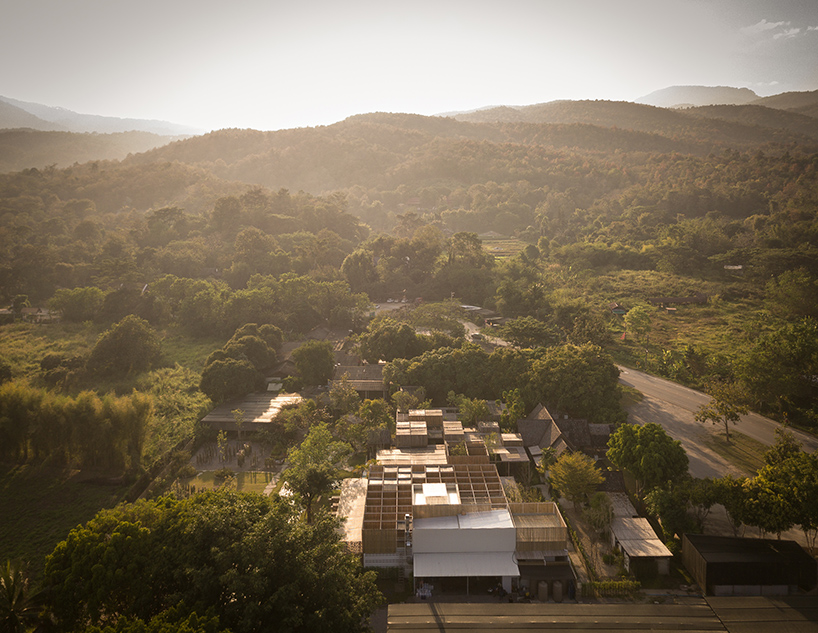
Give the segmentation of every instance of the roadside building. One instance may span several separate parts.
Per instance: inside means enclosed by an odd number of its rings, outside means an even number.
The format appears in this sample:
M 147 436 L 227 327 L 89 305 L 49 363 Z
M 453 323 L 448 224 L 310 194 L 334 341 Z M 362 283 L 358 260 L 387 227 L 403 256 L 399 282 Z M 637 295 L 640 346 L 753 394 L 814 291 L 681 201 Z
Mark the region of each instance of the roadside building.
M 787 595 L 813 591 L 818 583 L 817 562 L 796 541 L 731 537 L 696 534 L 684 534 L 682 552 L 683 563 L 706 595 L 713 596 Z

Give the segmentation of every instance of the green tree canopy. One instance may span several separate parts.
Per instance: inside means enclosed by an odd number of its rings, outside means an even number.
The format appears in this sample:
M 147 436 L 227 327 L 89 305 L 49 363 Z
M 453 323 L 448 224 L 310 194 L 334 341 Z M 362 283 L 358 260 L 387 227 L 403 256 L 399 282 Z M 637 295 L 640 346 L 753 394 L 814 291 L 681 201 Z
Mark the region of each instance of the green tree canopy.
M 618 384 L 619 371 L 608 354 L 599 347 L 591 344 L 575 345 L 568 344 L 548 348 L 542 356 L 531 365 L 531 388 L 536 401 L 545 403 L 548 409 L 602 423 L 615 423 L 626 419 L 620 403 L 620 392 Z
M 651 327 L 651 316 L 653 311 L 648 305 L 637 305 L 630 309 L 625 315 L 624 319 L 628 330 L 639 340 L 647 340 Z
M 325 515 L 310 524 L 298 520 L 293 507 L 284 500 L 272 501 L 259 495 L 214 490 L 182 500 L 166 498 L 122 506 L 103 512 L 83 526 L 76 527 L 47 559 L 43 580 L 51 610 L 62 630 L 85 630 L 87 626 L 130 625 L 135 619 L 183 622 L 196 613 L 197 619 L 187 623 L 191 629 L 213 631 L 211 617 L 216 616 L 219 627 L 233 631 L 353 632 L 366 630 L 366 619 L 380 598 L 372 572 L 363 572 L 358 561 L 338 542 L 337 522 Z
M 578 452 L 573 453 L 565 452 L 560 457 L 550 468 L 549 473 L 551 484 L 556 489 L 577 508 L 604 480 L 602 473 L 597 469 L 592 458 Z
M 94 287 L 82 287 L 70 289 L 58 289 L 49 303 L 50 309 L 60 311 L 63 320 L 71 322 L 80 322 L 94 319 L 98 316 L 103 305 L 105 293 L 101 289 Z
M 229 358 L 210 361 L 203 371 L 199 387 L 215 404 L 238 398 L 262 388 L 263 384 L 263 377 L 249 361 Z
M 92 373 L 113 377 L 119 377 L 148 370 L 158 362 L 161 354 L 159 339 L 146 320 L 129 314 L 102 334 L 89 356 L 87 366 Z
M 687 476 L 689 460 L 686 453 L 680 442 L 672 439 L 660 425 L 653 423 L 643 425 L 621 424 L 609 438 L 607 456 L 610 461 L 619 468 L 631 472 L 641 484 L 642 489 L 650 489 Z
M 333 345 L 327 341 L 321 341 L 309 340 L 293 351 L 292 357 L 299 375 L 306 385 L 325 385 L 332 376 L 334 365 Z
M 292 490 L 298 494 L 305 508 L 308 523 L 313 523 L 312 502 L 321 494 L 329 491 L 337 478 L 337 463 L 343 455 L 347 453 L 350 447 L 346 443 L 334 441 L 327 425 L 322 422 L 311 428 L 301 445 L 290 449 L 287 456 L 288 467 L 283 474 L 284 479 Z
M 559 334 L 550 326 L 542 321 L 529 316 L 523 316 L 507 321 L 495 331 L 498 336 L 518 347 L 529 348 L 553 345 L 559 341 Z
M 714 383 L 708 388 L 712 397 L 709 403 L 702 405 L 694 416 L 695 420 L 703 423 L 710 422 L 724 425 L 726 440 L 730 441 L 729 427 L 730 423 L 737 424 L 742 415 L 746 415 L 749 409 L 740 402 L 741 395 L 734 383 Z

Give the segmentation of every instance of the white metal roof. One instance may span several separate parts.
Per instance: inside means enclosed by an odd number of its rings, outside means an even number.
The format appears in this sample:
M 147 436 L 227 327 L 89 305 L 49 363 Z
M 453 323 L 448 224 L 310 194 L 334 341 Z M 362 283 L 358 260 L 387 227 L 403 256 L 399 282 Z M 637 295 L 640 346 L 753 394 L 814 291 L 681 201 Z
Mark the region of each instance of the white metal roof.
M 430 553 L 414 555 L 414 577 L 419 578 L 450 577 L 507 576 L 519 577 L 519 569 L 512 552 L 481 552 L 477 553 Z
M 646 518 L 615 517 L 611 524 L 611 529 L 623 550 L 631 557 L 669 557 L 673 554 L 656 535 Z
M 456 515 L 415 519 L 413 527 L 414 531 L 426 529 L 482 529 L 515 528 L 508 510 L 501 509 L 497 510 Z

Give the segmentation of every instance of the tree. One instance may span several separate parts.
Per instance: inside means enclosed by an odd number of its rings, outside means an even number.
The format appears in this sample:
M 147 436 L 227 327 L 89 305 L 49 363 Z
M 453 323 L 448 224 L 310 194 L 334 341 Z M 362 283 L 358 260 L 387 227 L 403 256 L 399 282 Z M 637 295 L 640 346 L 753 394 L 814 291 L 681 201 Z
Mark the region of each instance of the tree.
M 5 360 L 0 360 L 0 385 L 1 385 L 12 380 L 13 375 L 11 367 Z
M 300 446 L 291 448 L 288 452 L 287 459 L 289 466 L 282 475 L 289 486 L 300 498 L 306 510 L 307 523 L 313 523 L 312 504 L 318 496 L 330 490 L 337 478 L 336 471 L 336 464 L 341 457 L 349 451 L 349 447 L 346 443 L 334 441 L 327 425 L 320 423 L 312 427 Z
M 349 381 L 349 376 L 345 373 L 340 380 L 335 380 L 329 390 L 330 405 L 334 413 L 338 416 L 356 412 L 360 405 L 360 397 L 357 391 Z
M 405 323 L 400 323 L 390 318 L 382 318 L 373 322 L 359 338 L 359 349 L 362 357 L 369 363 L 376 363 L 380 360 L 390 361 L 396 358 L 413 358 L 423 352 L 423 346 L 413 327 Z
M 649 333 L 651 329 L 651 308 L 646 305 L 637 305 L 632 308 L 625 314 L 624 318 L 627 329 L 636 336 L 639 341 L 643 339 L 647 341 Z
M 96 374 L 116 378 L 148 370 L 157 363 L 161 354 L 159 339 L 146 320 L 129 314 L 102 334 L 90 354 L 87 363 L 88 370 Z
M 122 626 L 122 631 L 141 631 L 145 628 L 129 628 L 135 620 L 183 623 L 195 615 L 187 624 L 197 632 L 205 622 L 209 633 L 222 629 L 234 631 L 362 632 L 367 629 L 366 620 L 381 597 L 375 585 L 375 574 L 363 571 L 355 557 L 339 542 L 336 520 L 324 514 L 311 524 L 298 520 L 296 509 L 285 500 L 221 490 L 202 493 L 183 500 L 168 498 L 122 505 L 102 512 L 86 524 L 75 528 L 47 559 L 43 578 L 50 608 L 61 630 L 84 630 L 89 626 Z M 171 628 L 150 629 L 165 632 Z
M 69 289 L 58 289 L 49 303 L 50 309 L 60 311 L 63 320 L 73 322 L 80 322 L 88 320 L 92 320 L 98 316 L 103 305 L 105 292 L 95 287 L 84 287 Z
M 464 426 L 475 427 L 478 422 L 487 420 L 489 416 L 489 410 L 486 401 L 478 398 L 472 399 L 450 391 L 447 398 L 448 404 L 458 409 L 458 416 Z
M 736 424 L 742 416 L 748 414 L 748 408 L 738 402 L 739 395 L 735 384 L 729 383 L 714 383 L 710 388 L 711 398 L 710 402 L 701 406 L 693 418 L 697 421 L 703 423 L 710 422 L 724 425 L 727 443 L 730 443 L 729 423 Z
M 776 443 L 763 454 L 764 461 L 767 466 L 776 466 L 801 453 L 802 449 L 801 443 L 797 440 L 793 433 L 781 427 L 777 427 L 775 430 Z
M 806 318 L 784 325 L 758 337 L 747 353 L 740 357 L 737 369 L 738 380 L 743 389 L 752 399 L 752 405 L 760 411 L 773 411 L 794 418 L 801 417 L 807 420 L 814 420 L 814 403 L 818 397 L 818 383 L 805 377 L 818 375 L 818 318 Z
M 246 359 L 259 371 L 267 370 L 273 367 L 276 361 L 276 351 L 266 343 L 263 339 L 258 336 L 252 335 L 246 335 L 236 338 L 235 336 L 222 348 L 225 356 L 239 360 Z
M 631 472 L 641 484 L 640 490 L 648 490 L 671 481 L 679 480 L 687 475 L 689 461 L 686 453 L 680 442 L 671 438 L 662 427 L 654 423 L 649 423 L 642 426 L 629 424 L 621 424 L 609 438 L 607 456 L 610 461 L 619 468 Z
M 804 533 L 808 546 L 812 547 L 818 535 L 818 456 L 804 452 L 799 449 L 793 452 L 776 451 L 776 460 L 769 460 L 774 449 L 786 443 L 791 448 L 790 440 L 795 441 L 791 434 L 781 434 L 775 447 L 765 454 L 766 464 L 758 473 L 755 479 L 760 488 L 766 490 L 767 494 L 780 499 L 780 508 L 778 514 L 786 514 L 791 522 L 799 525 Z M 780 525 L 786 525 L 786 521 L 782 521 Z
M 31 303 L 30 303 L 28 295 L 23 294 L 19 294 L 14 297 L 11 304 L 11 308 L 16 318 L 20 318 L 22 316 L 22 312 L 23 308 L 30 307 Z
M 223 360 L 216 360 L 208 364 L 203 371 L 199 387 L 201 391 L 211 399 L 216 404 L 239 398 L 258 389 L 263 386 L 263 377 L 249 361 L 227 358 Z
M 579 509 L 579 504 L 587 498 L 604 479 L 603 475 L 596 467 L 593 460 L 582 453 L 571 453 L 567 452 L 562 454 L 558 460 L 550 467 L 550 475 L 551 485 L 559 491 L 566 498 L 573 503 L 575 510 Z
M 776 278 L 768 282 L 766 288 L 766 298 L 772 312 L 788 317 L 792 316 L 799 317 L 818 317 L 818 279 L 814 278 L 804 267 L 796 270 L 788 270 L 783 272 Z
M 501 412 L 499 425 L 504 432 L 516 432 L 518 420 L 525 417 L 525 404 L 521 394 L 520 389 L 516 388 L 503 392 L 502 397 L 502 401 L 505 405 L 505 409 Z
M 332 345 L 327 341 L 321 341 L 309 340 L 293 351 L 292 358 L 296 366 L 296 370 L 306 385 L 325 385 L 331 377 L 334 366 L 334 358 Z
M 678 482 L 668 482 L 661 486 L 651 489 L 645 496 L 645 503 L 649 512 L 659 518 L 666 541 L 672 539 L 685 533 L 694 531 L 694 518 L 687 512 L 690 499 L 689 481 L 683 480 Z
M 406 412 L 412 409 L 420 408 L 424 408 L 426 403 L 431 403 L 425 399 L 425 389 L 421 387 L 413 392 L 401 390 L 395 392 L 391 397 L 398 411 Z
M 735 536 L 739 536 L 739 532 L 743 525 L 750 522 L 750 514 L 748 510 L 747 495 L 745 491 L 745 478 L 735 478 L 729 474 L 713 481 L 716 502 L 721 504 L 725 508 L 729 522 Z
M 568 344 L 548 348 L 540 359 L 533 362 L 531 372 L 531 388 L 537 401 L 545 403 L 549 409 L 598 422 L 613 423 L 623 421 L 626 417 L 620 403 L 620 393 L 618 381 L 619 371 L 608 354 L 599 347 L 591 344 L 575 345 Z
M 559 336 L 548 324 L 529 316 L 524 316 L 509 320 L 497 329 L 497 335 L 517 347 L 528 348 L 553 345 L 559 341 Z
M 591 498 L 589 502 L 589 507 L 584 511 L 583 515 L 588 524 L 600 533 L 604 533 L 610 526 L 614 516 L 613 507 L 609 497 L 603 492 L 596 492 Z

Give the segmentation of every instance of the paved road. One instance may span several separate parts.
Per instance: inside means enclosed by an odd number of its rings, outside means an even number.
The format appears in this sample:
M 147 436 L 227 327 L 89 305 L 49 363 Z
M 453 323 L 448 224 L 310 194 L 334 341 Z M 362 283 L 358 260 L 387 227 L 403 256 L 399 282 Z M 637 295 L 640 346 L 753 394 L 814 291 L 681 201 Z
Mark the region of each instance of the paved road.
M 690 473 L 696 477 L 719 477 L 726 473 L 745 474 L 723 459 L 703 446 L 702 440 L 706 438 L 706 434 L 720 432 L 723 427 L 694 421 L 694 415 L 701 405 L 709 402 L 709 396 L 678 384 L 625 367 L 620 366 L 620 382 L 635 388 L 644 394 L 644 400 L 631 408 L 629 414 L 632 422 L 644 423 L 653 422 L 661 424 L 674 439 L 680 440 L 690 459 Z M 781 425 L 758 414 L 752 413 L 745 416 L 733 428 L 750 437 L 771 446 L 775 441 L 775 429 Z M 818 438 L 790 429 L 808 452 L 818 449 Z
M 683 386 L 620 365 L 620 383 L 634 387 L 644 394 L 644 400 L 629 409 L 629 421 L 637 423 L 655 422 L 663 426 L 670 435 L 681 442 L 689 457 L 691 475 L 698 478 L 722 476 L 728 472 L 738 476 L 751 476 L 756 473 L 743 472 L 706 447 L 703 442 L 708 433 L 724 432 L 720 426 L 699 423 L 694 420 L 694 414 L 701 405 L 709 401 L 709 396 Z M 781 426 L 777 423 L 757 414 L 752 413 L 741 418 L 735 429 L 767 445 L 772 445 L 775 440 L 775 429 Z M 733 535 L 722 505 L 715 505 L 706 522 L 706 532 L 712 534 Z M 805 450 L 812 452 L 818 448 L 818 438 L 790 429 L 801 442 Z M 800 529 L 794 528 L 783 533 L 781 537 L 806 545 L 804 534 Z M 753 528 L 747 528 L 746 536 L 757 536 L 757 531 Z

